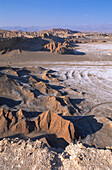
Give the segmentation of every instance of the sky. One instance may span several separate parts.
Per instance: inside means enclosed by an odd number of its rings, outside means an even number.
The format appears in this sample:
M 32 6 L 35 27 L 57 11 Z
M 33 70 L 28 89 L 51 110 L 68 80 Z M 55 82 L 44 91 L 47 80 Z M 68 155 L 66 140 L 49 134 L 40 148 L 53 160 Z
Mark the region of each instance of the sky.
M 7 26 L 36 26 L 67 25 L 73 25 L 77 24 L 81 25 L 86 24 L 92 25 L 103 24 L 112 24 L 112 0 L 0 0 L 0 27 Z

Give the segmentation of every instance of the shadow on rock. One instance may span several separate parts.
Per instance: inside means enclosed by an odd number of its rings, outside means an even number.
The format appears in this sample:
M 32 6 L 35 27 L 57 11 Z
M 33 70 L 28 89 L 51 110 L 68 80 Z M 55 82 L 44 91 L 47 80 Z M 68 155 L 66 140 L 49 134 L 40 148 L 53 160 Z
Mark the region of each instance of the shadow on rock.
M 32 141 L 41 140 L 45 142 L 48 146 L 55 148 L 63 148 L 64 149 L 69 143 L 65 140 L 63 139 L 65 138 L 58 138 L 56 134 L 49 134 L 41 132 L 37 132 L 37 135 L 33 137 L 30 138 Z
M 18 76 L 22 77 L 23 76 L 29 75 L 31 72 L 28 70 L 24 68 L 22 69 L 17 71 Z
M 76 105 L 79 104 L 86 99 L 70 99 L 70 103 L 74 106 L 74 108 L 78 110 L 79 114 L 82 110 Z
M 69 143 L 65 140 L 63 139 L 65 138 L 57 138 L 56 134 L 50 134 L 48 135 L 47 135 L 46 139 L 48 143 L 51 147 L 59 148 L 63 148 L 64 149 L 68 144 Z
M 79 134 L 78 139 L 79 137 L 79 136 L 83 139 L 84 137 L 85 139 L 87 135 L 91 135 L 95 133 L 100 130 L 103 126 L 103 124 L 98 122 L 97 121 L 94 117 L 94 115 L 89 115 L 91 116 L 82 116 L 72 117 L 66 116 L 66 117 L 64 116 L 63 118 L 68 120 L 72 122 L 77 130 L 78 130 Z
M 9 38 L 11 39 L 4 38 L 3 41 L 0 41 L 0 52 L 1 50 L 3 55 L 4 54 L 8 52 L 10 52 L 14 50 L 19 50 L 19 52 L 26 51 L 40 51 L 42 49 L 43 45 L 47 44 L 49 41 L 42 39 L 41 37 L 29 38 L 16 37 L 14 38 Z
M 0 97 L 0 106 L 5 105 L 7 105 L 9 107 L 14 107 L 20 104 L 21 104 L 22 101 L 16 101 L 8 98 L 2 97 Z
M 17 134 L 13 134 L 9 136 L 7 133 L 7 135 L 5 134 L 5 138 L 7 138 L 12 139 L 17 138 L 25 140 L 25 141 L 28 140 L 28 136 L 27 138 L 24 134 L 19 133 Z M 0 139 L 1 141 L 4 137 L 0 137 Z
M 78 51 L 74 50 L 73 50 L 75 55 L 85 55 L 85 53 L 83 52 Z

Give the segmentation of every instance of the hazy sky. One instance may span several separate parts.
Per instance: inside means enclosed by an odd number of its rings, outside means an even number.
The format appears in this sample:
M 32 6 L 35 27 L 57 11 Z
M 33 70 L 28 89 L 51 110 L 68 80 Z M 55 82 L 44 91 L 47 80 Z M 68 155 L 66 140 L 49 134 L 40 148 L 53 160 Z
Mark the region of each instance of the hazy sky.
M 112 24 L 112 0 L 0 0 L 0 26 L 38 26 L 59 25 L 66 25 L 85 24 Z

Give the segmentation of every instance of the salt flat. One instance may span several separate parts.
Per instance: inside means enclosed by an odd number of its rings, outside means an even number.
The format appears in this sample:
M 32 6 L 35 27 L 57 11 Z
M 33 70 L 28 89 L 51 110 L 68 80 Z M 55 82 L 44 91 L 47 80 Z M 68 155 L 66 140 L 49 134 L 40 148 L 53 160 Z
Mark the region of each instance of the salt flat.
M 89 53 L 96 53 L 98 55 L 112 55 L 112 43 L 105 43 L 107 44 L 103 43 L 101 44 L 99 43 L 93 43 L 89 44 L 83 44 L 79 45 L 78 50 L 81 50 L 82 52 Z

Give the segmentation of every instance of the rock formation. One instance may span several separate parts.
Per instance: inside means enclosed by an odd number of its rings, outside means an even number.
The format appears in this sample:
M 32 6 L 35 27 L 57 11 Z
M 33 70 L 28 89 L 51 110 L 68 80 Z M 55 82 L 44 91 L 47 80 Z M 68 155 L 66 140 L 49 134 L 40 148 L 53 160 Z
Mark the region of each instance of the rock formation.
M 22 49 L 24 52 L 24 50 L 33 51 L 38 51 L 42 49 L 43 48 L 43 44 L 44 46 L 48 41 L 42 39 L 38 37 L 31 38 L 25 37 L 12 37 L 14 38 L 2 39 L 4 38 L 0 39 L 0 48 L 1 54 L 6 54 L 4 53 L 10 52 L 14 50 L 19 50 L 21 53 Z
M 23 113 L 23 112 L 21 109 L 17 112 L 13 112 L 9 110 L 1 108 L 0 111 L 0 136 L 11 135 L 15 134 L 19 134 L 19 133 L 23 135 L 29 134 L 31 132 L 36 131 L 36 132 L 38 136 L 38 132 L 43 132 L 47 134 L 49 134 L 47 138 L 49 144 L 50 142 L 51 146 L 52 144 L 51 140 L 54 140 L 53 142 L 55 143 L 54 146 L 57 147 L 64 147 L 68 144 L 67 143 L 73 142 L 74 144 L 75 138 L 75 130 L 74 126 L 71 122 L 64 119 L 55 113 L 51 111 L 47 111 L 43 113 L 36 117 L 33 121 L 31 120 L 27 120 Z M 53 139 L 52 139 L 52 135 L 55 135 L 56 137 Z M 60 141 L 60 144 L 58 144 L 58 141 Z
M 47 50 L 54 53 L 63 54 L 74 54 L 72 46 L 68 43 L 66 42 L 62 43 L 56 42 L 52 42 L 47 44 L 46 44 L 43 49 L 43 50 Z
M 56 137 L 61 139 L 65 139 L 64 140 L 69 143 L 71 142 L 74 142 L 75 138 L 75 130 L 74 126 L 71 122 L 64 119 L 62 117 L 51 111 L 46 111 L 48 112 L 45 112 L 41 114 L 35 119 L 34 120 L 36 126 L 38 130 L 40 130 L 46 132 L 50 134 L 56 134 Z

